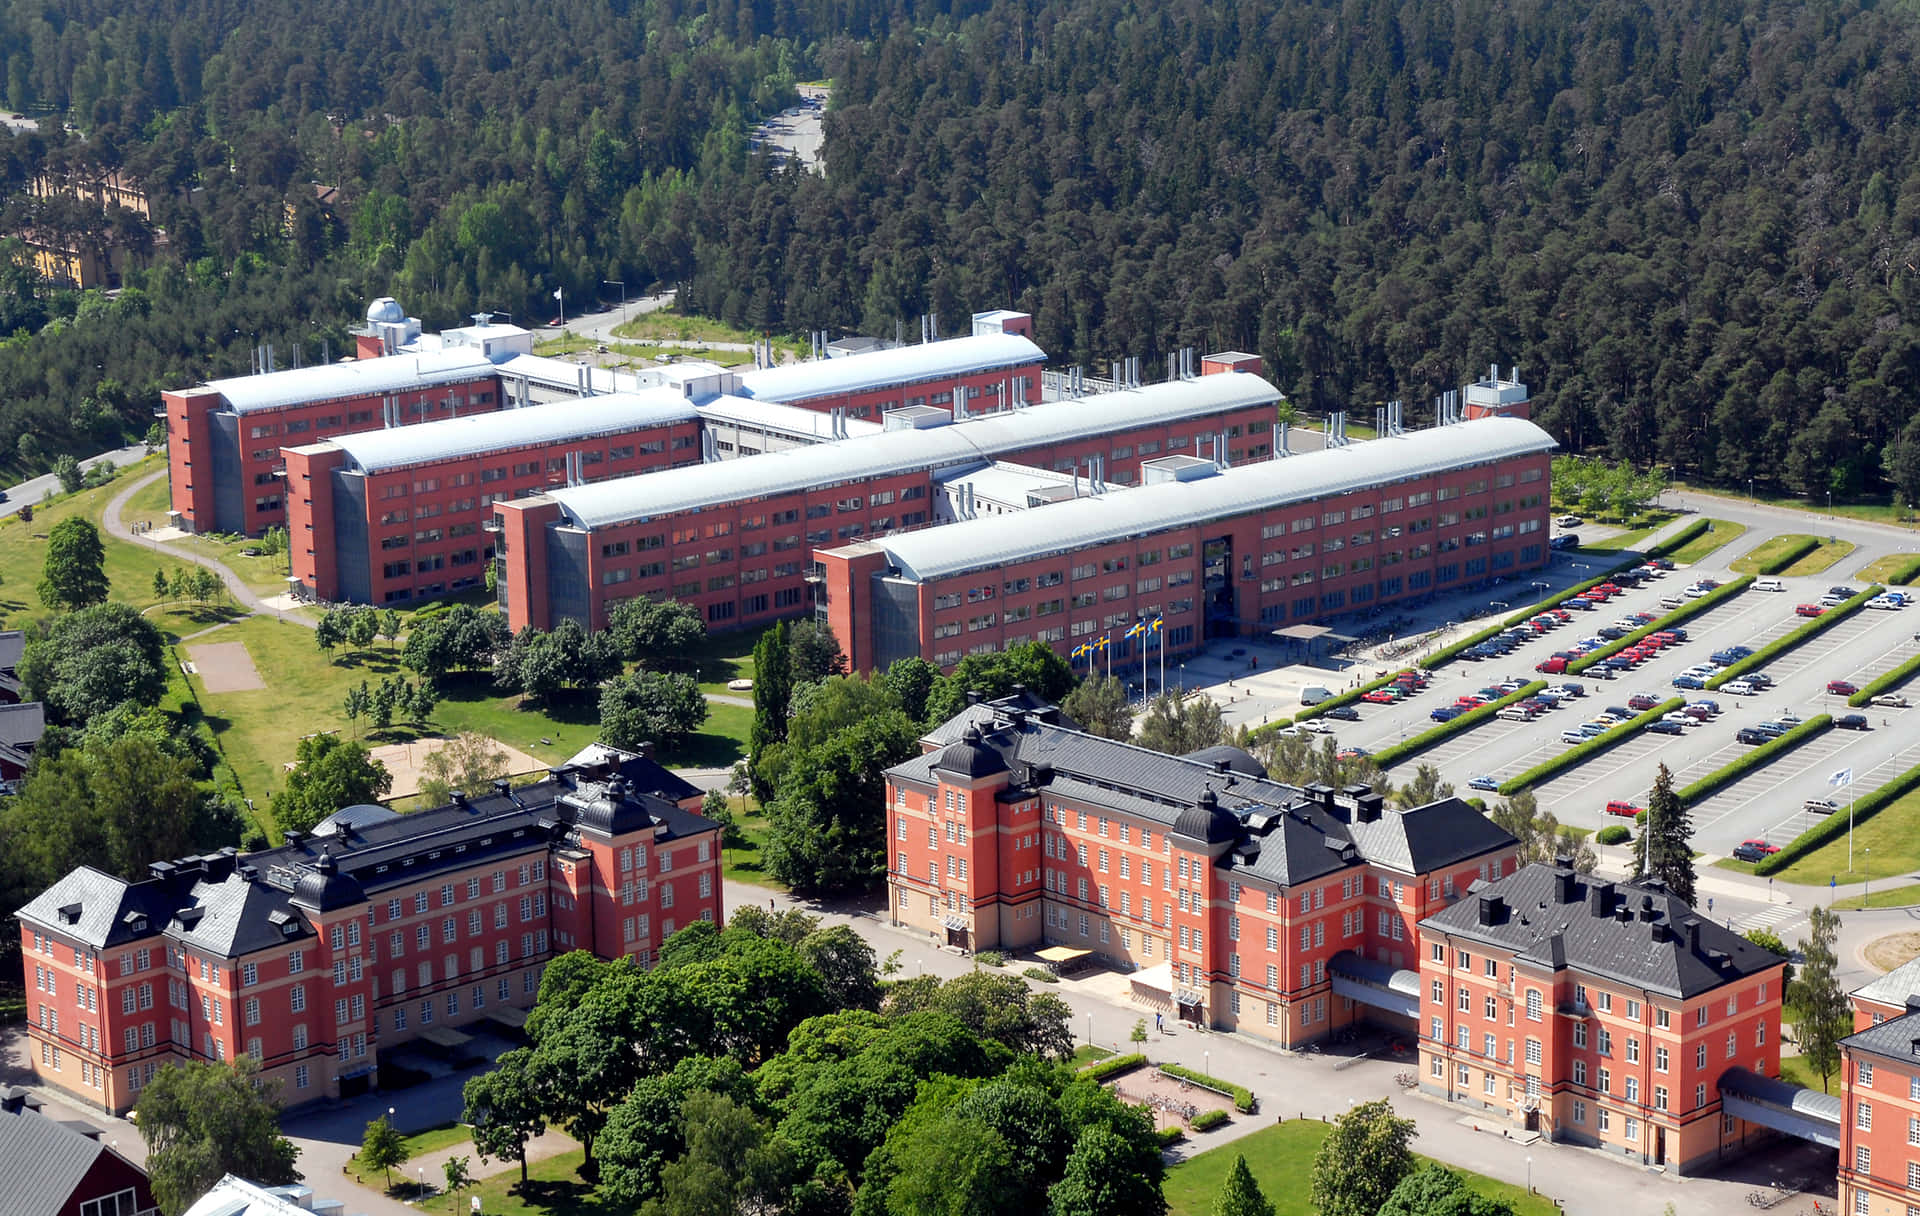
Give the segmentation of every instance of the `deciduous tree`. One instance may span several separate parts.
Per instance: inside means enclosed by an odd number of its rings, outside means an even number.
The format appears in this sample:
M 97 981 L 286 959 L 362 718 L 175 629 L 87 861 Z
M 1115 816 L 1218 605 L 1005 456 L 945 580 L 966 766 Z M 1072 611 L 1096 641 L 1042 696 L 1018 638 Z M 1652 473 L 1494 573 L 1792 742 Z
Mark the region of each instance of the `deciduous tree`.
M 1131 738 L 1134 715 L 1124 682 L 1116 678 L 1102 676 L 1088 679 L 1076 686 L 1061 702 L 1061 709 L 1090 733 L 1111 739 L 1124 740 Z
M 609 615 L 609 629 L 623 658 L 650 668 L 684 669 L 707 636 L 705 625 L 698 612 L 688 605 L 675 600 L 656 600 L 638 596 L 619 605 Z
M 460 1120 L 472 1126 L 474 1144 L 483 1161 L 490 1157 L 519 1162 L 522 1187 L 528 1178 L 525 1150 L 527 1142 L 545 1132 L 550 1104 L 543 1071 L 536 1065 L 532 1049 L 518 1048 L 501 1054 L 493 1069 L 467 1080 L 463 1088 L 464 1109 Z
M 178 1214 L 228 1172 L 271 1187 L 298 1180 L 294 1164 L 299 1150 L 279 1132 L 277 1084 L 259 1084 L 257 1065 L 244 1057 L 230 1064 L 196 1062 L 163 1065 L 142 1091 L 137 1106 L 139 1131 L 148 1148 L 147 1170 L 158 1205 L 168 1214 Z
M 362 1144 L 357 1156 L 361 1166 L 382 1169 L 388 1187 L 391 1188 L 391 1168 L 404 1164 L 411 1156 L 405 1138 L 384 1115 L 369 1122 L 365 1127 Z
M 1804 1062 L 1822 1078 L 1823 1091 L 1840 1063 L 1839 1041 L 1852 1032 L 1852 1014 L 1847 995 L 1839 981 L 1835 946 L 1841 919 L 1829 909 L 1814 905 L 1809 912 L 1809 936 L 1800 942 L 1801 963 L 1798 976 L 1786 990 L 1785 1011 L 1793 1021 Z
M 287 775 L 286 784 L 273 798 L 275 820 L 283 830 L 307 831 L 325 817 L 349 805 L 374 802 L 390 791 L 392 780 L 389 771 L 363 746 L 330 733 L 305 737 L 297 744 L 295 768 Z
M 1314 1210 L 1324 1216 L 1376 1216 L 1397 1185 L 1416 1165 L 1411 1143 L 1417 1133 L 1415 1121 L 1397 1116 L 1385 1100 L 1375 1100 L 1353 1106 L 1335 1119 L 1333 1130 L 1315 1154 L 1311 1177 L 1311 1196 Z
M 678 748 L 708 717 L 708 704 L 693 679 L 687 675 L 650 670 L 644 670 L 614 678 L 603 687 L 600 698 L 601 741 L 631 751 L 651 742 L 665 753 Z

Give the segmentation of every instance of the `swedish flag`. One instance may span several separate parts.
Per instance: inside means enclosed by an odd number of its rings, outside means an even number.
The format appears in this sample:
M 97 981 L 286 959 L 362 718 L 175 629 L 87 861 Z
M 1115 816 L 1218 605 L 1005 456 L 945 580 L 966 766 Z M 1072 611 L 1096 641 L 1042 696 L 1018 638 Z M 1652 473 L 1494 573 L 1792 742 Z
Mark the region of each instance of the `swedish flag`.
M 1148 625 L 1149 632 L 1159 632 L 1163 627 L 1163 616 L 1156 615 Z
M 1074 648 L 1070 653 L 1070 658 L 1076 659 L 1090 654 L 1093 648 L 1090 644 L 1082 644 Z
M 1140 635 L 1148 630 L 1148 625 L 1143 621 L 1135 623 L 1132 627 L 1125 632 L 1124 637 L 1131 638 Z
M 1104 635 L 1092 644 L 1098 649 L 1105 649 L 1111 646 L 1111 635 Z

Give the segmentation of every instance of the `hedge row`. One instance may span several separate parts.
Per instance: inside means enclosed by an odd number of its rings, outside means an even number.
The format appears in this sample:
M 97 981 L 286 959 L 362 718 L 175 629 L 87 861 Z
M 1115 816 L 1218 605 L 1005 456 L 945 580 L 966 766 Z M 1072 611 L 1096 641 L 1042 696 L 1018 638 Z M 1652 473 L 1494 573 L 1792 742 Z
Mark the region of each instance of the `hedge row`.
M 1547 687 L 1546 680 L 1534 680 L 1512 693 L 1477 707 L 1399 743 L 1388 746 L 1371 757 L 1376 766 L 1384 769 L 1401 760 L 1424 751 L 1453 735 L 1476 726 L 1497 714 L 1501 709 L 1527 699 Z
M 1167 1075 L 1183 1079 L 1232 1098 L 1236 1110 L 1250 1114 L 1254 1109 L 1254 1100 L 1252 1092 L 1246 1088 L 1218 1078 L 1176 1064 L 1160 1064 L 1159 1071 Z
M 1689 601 L 1652 622 L 1568 664 L 1567 674 L 1577 674 L 1613 655 L 1624 651 L 1651 634 L 1675 627 L 1747 589 L 1754 580 L 1754 576 L 1746 575 L 1729 582 L 1698 598 Z
M 1108 1057 L 1087 1066 L 1079 1071 L 1078 1076 L 1098 1082 L 1146 1064 L 1148 1058 L 1143 1054 L 1135 1053 Z
M 1303 707 L 1292 719 L 1295 723 L 1319 716 L 1334 708 L 1359 701 L 1366 693 L 1388 685 L 1406 667 L 1396 667 L 1391 673 L 1378 679 L 1371 681 L 1312 706 Z M 1276 731 L 1289 723 L 1274 722 L 1253 733 L 1256 738 L 1265 733 Z
M 1763 575 L 1774 575 L 1788 568 L 1818 548 L 1821 542 L 1815 537 L 1802 535 L 1794 543 L 1781 553 L 1758 566 L 1757 573 Z
M 1886 580 L 1888 584 L 1898 586 L 1911 585 L 1916 578 L 1920 578 L 1920 555 L 1913 555 L 1903 563 L 1895 567 Z
M 1845 834 L 1850 820 L 1856 827 L 1920 785 L 1920 766 L 1915 766 L 1853 803 L 1850 815 L 1838 813 L 1825 817 L 1784 847 L 1781 851 L 1765 858 L 1755 866 L 1755 873 L 1762 875 L 1773 874 Z
M 1716 690 L 1743 674 L 1757 669 L 1804 643 L 1860 610 L 1867 600 L 1885 590 L 1880 584 L 1875 584 L 1819 616 L 1808 620 L 1802 625 L 1721 671 L 1706 681 L 1706 689 Z
M 1855 707 L 1865 706 L 1875 696 L 1902 685 L 1920 669 L 1920 653 L 1871 681 L 1848 699 L 1848 705 Z
M 1795 726 L 1783 734 L 1760 745 L 1718 769 L 1703 776 L 1678 791 L 1677 796 L 1684 805 L 1692 804 L 1831 728 L 1833 720 L 1830 714 L 1821 714 Z
M 1571 746 L 1565 751 L 1501 784 L 1498 791 L 1503 795 L 1511 796 L 1611 748 L 1632 737 L 1648 724 L 1685 705 L 1685 698 L 1674 697 L 1585 742 Z
M 1230 1117 L 1226 1111 L 1212 1108 L 1197 1115 L 1189 1122 L 1193 1131 L 1200 1132 L 1209 1131 L 1228 1122 Z
M 1671 537 L 1651 547 L 1645 551 L 1647 557 L 1657 557 L 1676 551 L 1708 531 L 1710 520 L 1703 518 L 1697 518 Z

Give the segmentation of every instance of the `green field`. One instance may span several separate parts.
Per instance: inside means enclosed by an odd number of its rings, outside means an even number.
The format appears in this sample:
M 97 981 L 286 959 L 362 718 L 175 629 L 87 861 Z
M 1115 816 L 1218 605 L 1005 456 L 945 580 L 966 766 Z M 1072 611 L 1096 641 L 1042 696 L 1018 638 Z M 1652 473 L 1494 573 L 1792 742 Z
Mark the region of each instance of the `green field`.
M 685 315 L 667 309 L 638 315 L 616 327 L 612 332 L 616 338 L 649 340 L 656 343 L 693 347 L 689 352 L 695 357 L 706 357 L 698 343 L 751 343 L 764 336 L 711 318 Z M 782 335 L 771 335 L 776 353 L 784 351 L 803 358 L 806 345 Z
M 1579 546 L 1579 551 L 1597 553 L 1615 553 L 1639 548 L 1647 539 L 1670 523 L 1675 517 L 1671 512 L 1654 511 L 1625 521 L 1626 530 L 1612 537 Z M 1604 522 L 1597 519 L 1591 522 L 1598 524 Z
M 1669 559 L 1682 566 L 1698 562 L 1714 551 L 1738 539 L 1748 530 L 1746 525 L 1718 519 L 1707 519 L 1708 531 L 1668 555 Z
M 1848 870 L 1848 841 L 1844 834 L 1773 875 L 1779 881 L 1824 886 L 1832 876 L 1843 882 L 1900 877 L 1920 868 L 1920 790 L 1914 790 L 1856 826 L 1853 836 L 1853 871 Z M 1844 797 L 1835 796 L 1841 805 L 1836 815 L 1844 817 L 1848 812 Z M 1876 902 L 1876 906 L 1894 906 Z
M 726 847 L 723 851 L 723 881 L 746 883 L 784 891 L 784 885 L 766 873 L 763 853 L 770 830 L 770 821 L 751 798 L 734 797 L 729 800 L 735 815 L 735 823 L 745 837 L 744 841 Z
M 1778 572 L 1781 576 L 1798 576 L 1816 574 L 1826 570 L 1852 552 L 1855 547 L 1851 542 L 1821 539 L 1816 548 L 1790 566 Z M 1759 572 L 1765 565 L 1810 538 L 1801 534 L 1782 534 L 1767 540 L 1730 564 L 1735 572 L 1751 574 Z
M 468 1142 L 471 1138 L 471 1126 L 458 1123 L 446 1123 L 403 1136 L 409 1161 L 428 1153 Z M 383 1185 L 386 1172 L 367 1169 L 361 1165 L 356 1154 L 349 1162 L 347 1169 L 349 1174 L 364 1185 Z M 404 1175 L 410 1171 L 396 1167 Z
M 1836 901 L 1832 906 L 1839 910 L 1858 910 L 1868 908 L 1893 908 L 1920 905 L 1920 884 L 1893 885 L 1873 892 L 1867 895 L 1850 897 Z
M 1892 578 L 1920 557 L 1920 553 L 1906 551 L 1887 555 L 1873 561 L 1861 569 L 1855 576 L 1864 582 L 1897 585 Z
M 62 520 L 76 516 L 86 517 L 98 525 L 106 504 L 131 479 L 159 470 L 162 458 L 155 455 L 131 466 L 110 484 L 59 498 L 47 505 L 35 504 L 34 519 L 25 522 L 16 515 L 0 520 L 0 610 L 0 627 L 18 627 L 46 613 L 34 591 L 44 561 L 46 541 L 51 528 Z M 152 590 L 153 574 L 168 562 L 141 546 L 115 540 L 101 530 L 106 570 L 112 586 L 111 598 L 145 609 L 157 602 Z
M 1163 1189 L 1171 1216 L 1207 1216 L 1236 1154 L 1245 1154 L 1250 1171 L 1279 1216 L 1312 1216 L 1308 1187 L 1313 1157 L 1332 1126 L 1307 1119 L 1271 1126 L 1180 1163 L 1169 1169 Z M 1544 1194 L 1528 1196 L 1522 1188 L 1462 1170 L 1468 1185 L 1478 1193 L 1508 1200 L 1522 1216 L 1553 1216 L 1558 1210 Z
M 1670 492 L 1715 495 L 1743 503 L 1761 503 L 1805 514 L 1811 520 L 1826 517 L 1829 513 L 1824 496 L 1815 501 L 1804 496 L 1763 492 L 1750 496 L 1745 485 L 1716 487 L 1675 481 L 1669 485 Z M 1844 502 L 1836 498 L 1830 511 L 1835 517 L 1909 527 L 1914 527 L 1920 518 L 1914 507 L 1895 505 L 1882 499 L 1875 501 Z

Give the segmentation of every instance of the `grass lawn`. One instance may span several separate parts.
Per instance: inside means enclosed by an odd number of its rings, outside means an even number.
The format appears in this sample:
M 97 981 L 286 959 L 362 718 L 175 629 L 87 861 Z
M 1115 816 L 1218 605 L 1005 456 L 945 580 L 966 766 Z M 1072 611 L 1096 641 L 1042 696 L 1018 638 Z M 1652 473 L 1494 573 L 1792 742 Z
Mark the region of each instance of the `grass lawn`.
M 458 1123 L 445 1123 L 403 1137 L 409 1161 L 432 1152 L 468 1142 L 471 1138 L 471 1127 Z M 360 1164 L 356 1155 L 349 1159 L 348 1172 L 363 1184 L 384 1184 L 385 1172 L 367 1169 Z
M 1804 513 L 1811 517 L 1825 517 L 1828 513 L 1824 492 L 1817 500 L 1798 495 L 1772 493 L 1750 496 L 1744 484 L 1720 487 L 1675 481 L 1668 486 L 1671 492 L 1695 491 L 1744 501 L 1765 502 L 1771 506 Z M 1918 516 L 1912 506 L 1902 506 L 1883 500 L 1844 503 L 1836 497 L 1830 513 L 1839 517 L 1914 528 Z
M 44 563 L 47 538 L 52 527 L 63 520 L 80 515 L 98 525 L 106 504 L 130 479 L 156 471 L 164 458 L 155 455 L 134 464 L 107 485 L 56 498 L 51 504 L 34 504 L 34 519 L 24 522 L 17 514 L 0 521 L 0 572 L 4 572 L 5 583 L 0 583 L 0 628 L 18 627 L 46 613 L 34 590 Z M 157 602 L 152 589 L 153 574 L 166 562 L 146 548 L 114 539 L 102 530 L 101 535 L 112 598 L 143 609 Z
M 1837 901 L 1833 906 L 1840 910 L 1855 910 L 1867 908 L 1888 908 L 1920 905 L 1920 884 L 1906 884 L 1873 891 L 1869 896 L 1857 896 Z
M 632 1209 L 619 1207 L 596 1193 L 596 1188 L 580 1179 L 579 1172 L 584 1160 L 584 1151 L 576 1150 L 530 1164 L 528 1182 L 524 1191 L 512 1189 L 519 1186 L 520 1171 L 516 1163 L 482 1180 L 463 1194 L 480 1199 L 480 1210 L 490 1216 L 626 1216 Z
M 765 873 L 763 852 L 770 830 L 770 821 L 751 798 L 730 798 L 737 825 L 745 837 L 744 842 L 723 848 L 723 881 L 748 883 L 774 889 L 784 889 L 784 885 Z
M 337 651 L 332 662 L 315 645 L 313 631 L 258 615 L 224 628 L 210 640 L 244 642 L 266 687 L 251 691 L 199 695 L 209 724 L 224 749 L 247 796 L 254 798 L 264 820 L 268 812 L 267 798 L 283 783 L 283 764 L 292 761 L 299 737 L 316 731 L 338 730 L 352 737 L 356 732 L 342 710 L 347 690 L 363 681 L 375 683 L 389 675 L 409 676 L 383 640 L 365 652 Z M 374 743 L 406 742 L 424 733 L 475 731 L 494 737 L 547 763 L 561 762 L 598 737 L 597 701 L 591 697 L 570 697 L 539 710 L 521 705 L 519 697 L 502 695 L 487 673 L 461 673 L 443 682 L 443 697 L 426 732 L 402 725 L 374 733 L 362 728 L 359 737 Z M 662 762 L 676 766 L 725 767 L 744 754 L 752 711 L 739 706 L 711 706 L 708 724 L 679 751 L 659 754 Z M 289 705 L 301 707 L 298 715 L 284 712 Z
M 1784 534 L 1771 538 L 1731 563 L 1731 568 L 1738 573 L 1755 574 L 1766 564 L 1811 537 L 1803 534 Z M 1827 569 L 1853 551 L 1855 547 L 1851 542 L 1819 540 L 1818 547 L 1779 573 L 1784 576 L 1795 576 L 1816 574 Z
M 1819 1076 L 1812 1071 L 1801 1056 L 1789 1056 L 1783 1054 L 1780 1060 L 1780 1080 L 1819 1091 L 1823 1088 Z M 1830 1087 L 1839 1081 L 1836 1075 L 1828 1080 Z
M 715 319 L 681 314 L 669 309 L 639 315 L 615 328 L 613 332 L 617 338 L 643 339 L 672 344 L 690 344 L 720 342 L 749 344 L 762 336 L 751 331 L 736 328 Z M 797 341 L 776 334 L 772 339 L 776 352 L 786 351 L 802 358 L 804 350 Z M 705 352 L 698 349 L 688 352 L 704 358 Z
M 1916 559 L 1920 557 L 1920 553 L 1906 551 L 1887 555 L 1870 563 L 1859 571 L 1856 577 L 1867 583 L 1880 583 L 1884 585 L 1906 585 L 1894 583 L 1892 576 L 1899 573 Z
M 1853 871 L 1848 870 L 1848 843 L 1845 834 L 1775 874 L 1782 881 L 1824 886 L 1832 876 L 1848 881 L 1900 877 L 1920 868 L 1920 790 L 1916 790 L 1886 807 L 1870 819 L 1857 824 L 1853 834 Z M 1836 814 L 1844 816 L 1847 812 L 1844 803 Z
M 1638 548 L 1653 534 L 1671 522 L 1675 517 L 1672 513 L 1664 511 L 1654 511 L 1623 522 L 1627 530 L 1613 537 L 1579 546 L 1579 551 L 1602 553 L 1615 553 Z M 1594 520 L 1595 524 L 1612 524 L 1620 521 Z
M 1244 1154 L 1255 1180 L 1279 1216 L 1313 1216 L 1307 1185 L 1315 1152 L 1331 1130 L 1331 1124 L 1300 1120 L 1277 1124 L 1177 1164 L 1169 1169 L 1163 1189 L 1171 1216 L 1207 1216 L 1236 1154 Z M 1508 1200 L 1522 1216 L 1555 1216 L 1558 1210 L 1544 1195 L 1527 1196 L 1525 1189 L 1462 1170 L 1467 1183 L 1476 1193 Z
M 1718 519 L 1707 519 L 1708 530 L 1677 550 L 1667 555 L 1669 559 L 1680 565 L 1696 563 L 1717 549 L 1739 538 L 1748 530 L 1746 525 Z
M 728 690 L 727 683 L 735 679 L 751 679 L 753 672 L 752 651 L 760 635 L 750 629 L 709 635 L 687 658 L 702 692 L 751 698 L 753 693 Z
M 1070 1060 L 1070 1064 L 1076 1068 L 1091 1064 L 1110 1057 L 1115 1053 L 1111 1051 L 1091 1044 L 1083 1044 L 1077 1047 Z

